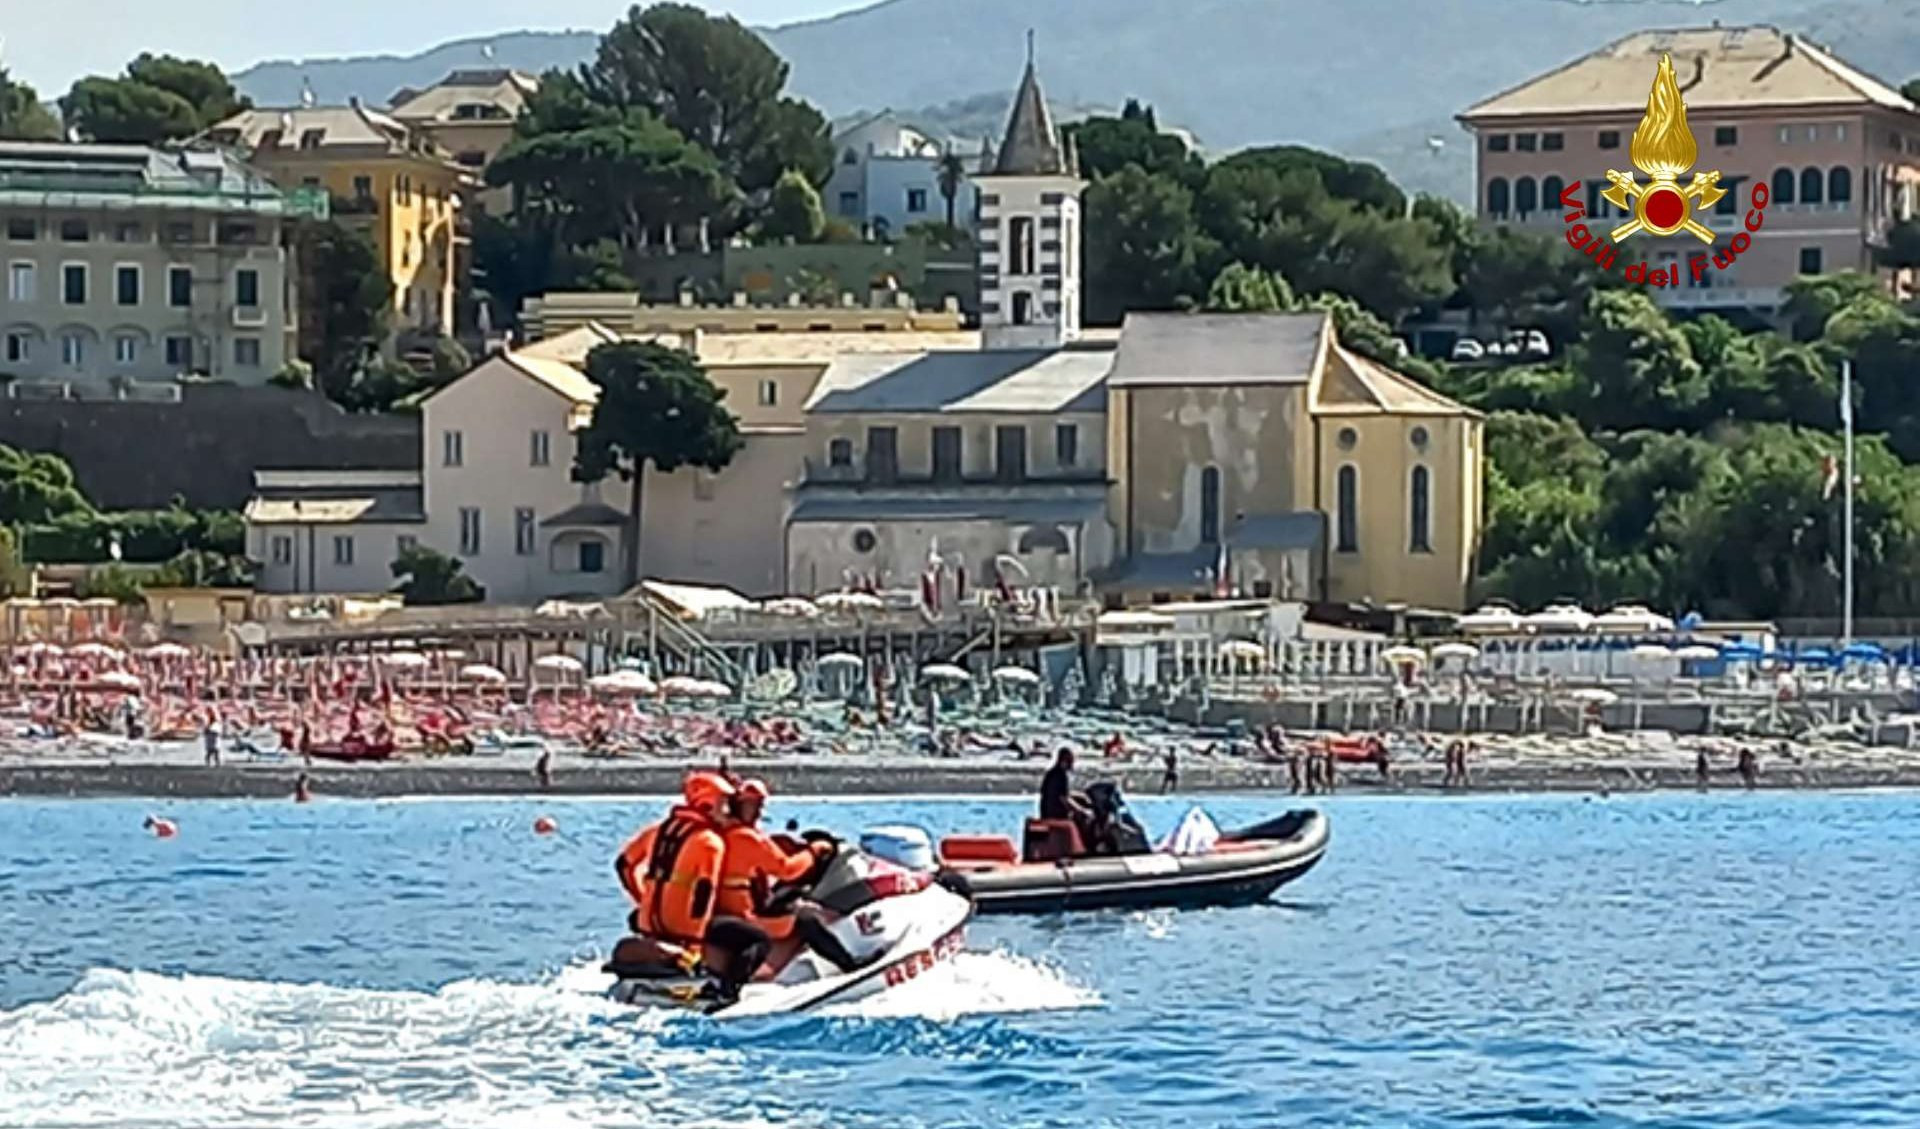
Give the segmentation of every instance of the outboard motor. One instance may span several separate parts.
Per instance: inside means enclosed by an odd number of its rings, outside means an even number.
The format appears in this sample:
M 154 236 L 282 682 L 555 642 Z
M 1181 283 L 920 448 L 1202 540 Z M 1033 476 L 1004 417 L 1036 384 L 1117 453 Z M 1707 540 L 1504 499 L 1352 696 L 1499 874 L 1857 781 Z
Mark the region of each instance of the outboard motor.
M 1101 781 L 1088 785 L 1085 794 L 1093 815 L 1093 841 L 1090 845 L 1094 853 L 1123 855 L 1147 853 L 1152 848 L 1144 829 L 1128 808 L 1117 782 Z

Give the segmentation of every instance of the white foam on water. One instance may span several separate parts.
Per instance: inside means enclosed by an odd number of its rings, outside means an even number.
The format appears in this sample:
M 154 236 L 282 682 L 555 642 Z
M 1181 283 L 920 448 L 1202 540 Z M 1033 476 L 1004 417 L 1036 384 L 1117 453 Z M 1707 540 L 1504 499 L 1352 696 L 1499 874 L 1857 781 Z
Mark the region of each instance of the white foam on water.
M 963 951 L 904 984 L 867 999 L 823 1010 L 823 1014 L 876 1018 L 918 1018 L 946 1021 L 968 1015 L 1067 1010 L 1098 1006 L 1103 1001 L 1095 992 L 1075 984 L 1060 971 L 1042 962 L 999 950 Z

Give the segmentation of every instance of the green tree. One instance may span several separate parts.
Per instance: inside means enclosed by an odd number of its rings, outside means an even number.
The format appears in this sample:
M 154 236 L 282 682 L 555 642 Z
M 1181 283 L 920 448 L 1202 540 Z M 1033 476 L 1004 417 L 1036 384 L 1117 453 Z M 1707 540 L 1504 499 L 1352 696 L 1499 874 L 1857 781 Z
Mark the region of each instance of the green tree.
M 1883 286 L 1871 276 L 1854 271 L 1800 278 L 1787 284 L 1780 314 L 1789 326 L 1795 341 L 1811 341 L 1820 338 L 1826 331 L 1828 322 L 1836 313 L 1862 299 L 1885 297 Z
M 335 221 L 302 222 L 295 231 L 294 242 L 304 296 L 300 329 L 301 359 L 311 365 L 318 388 L 329 398 L 346 406 L 357 403 L 355 385 L 385 338 L 392 308 L 392 283 L 367 234 Z
M 1307 173 L 1323 185 L 1328 195 L 1384 216 L 1398 218 L 1407 215 L 1407 198 L 1380 167 L 1369 163 L 1352 161 L 1307 147 L 1286 145 L 1240 150 L 1214 165 L 1213 170 L 1263 170 L 1282 178 L 1297 172 Z
M 1197 288 L 1202 239 L 1194 218 L 1192 193 L 1173 180 L 1131 166 L 1093 183 L 1086 192 L 1086 228 L 1087 310 L 1090 321 L 1114 323 L 1128 310 L 1166 310 L 1191 300 Z
M 1920 102 L 1920 77 L 1907 80 L 1900 88 L 1902 95 L 1912 102 Z
M 92 76 L 78 80 L 60 104 L 67 123 L 93 141 L 150 144 L 182 139 L 198 133 L 251 104 L 238 94 L 220 69 L 209 63 L 142 53 L 119 78 Z
M 5 66 L 0 66 L 0 140 L 55 141 L 61 138 L 60 122 L 42 105 L 38 94 L 31 85 L 11 79 Z
M 628 588 L 638 582 L 645 474 L 648 467 L 667 475 L 687 465 L 717 472 L 725 468 L 742 444 L 736 418 L 724 405 L 725 391 L 715 386 L 690 354 L 647 342 L 623 342 L 599 346 L 588 355 L 585 371 L 601 391 L 589 426 L 579 433 L 573 475 L 582 482 L 595 482 L 615 473 L 631 484 L 629 519 L 623 547 L 623 577 Z
M 1699 421 L 1710 388 L 1686 338 L 1644 292 L 1597 292 L 1589 298 L 1579 340 L 1570 351 L 1571 366 L 1577 376 L 1578 415 L 1589 427 L 1600 431 L 1683 427 Z
M 1062 127 L 1076 147 L 1083 176 L 1093 179 L 1112 175 L 1133 164 L 1148 173 L 1167 176 L 1191 189 L 1198 187 L 1204 178 L 1205 167 L 1180 138 L 1158 132 L 1151 109 L 1132 101 L 1120 117 L 1092 116 Z
M 1294 297 L 1285 280 L 1265 271 L 1236 262 L 1222 269 L 1212 280 L 1204 305 L 1205 310 L 1231 312 L 1278 312 L 1294 308 Z
M 68 515 L 91 516 L 96 512 L 77 484 L 70 465 L 57 454 L 23 451 L 0 444 L 0 525 L 45 523 Z
M 464 566 L 458 559 L 417 544 L 403 549 L 389 567 L 398 584 L 397 589 L 408 606 L 429 606 L 471 603 L 484 600 L 484 589 L 464 572 Z
M 818 241 L 825 224 L 825 217 L 819 193 L 803 175 L 796 171 L 789 171 L 775 184 L 767 212 L 762 222 L 761 234 L 766 240 L 811 243 Z
M 818 186 L 831 172 L 832 154 L 827 121 L 804 102 L 780 96 L 788 78 L 788 66 L 759 37 L 732 17 L 711 16 L 696 6 L 659 2 L 644 9 L 636 6 L 604 36 L 594 60 L 583 69 L 582 78 L 591 95 L 608 106 L 647 109 L 688 142 L 712 154 L 742 192 L 750 198 L 764 197 L 785 170 L 796 169 Z

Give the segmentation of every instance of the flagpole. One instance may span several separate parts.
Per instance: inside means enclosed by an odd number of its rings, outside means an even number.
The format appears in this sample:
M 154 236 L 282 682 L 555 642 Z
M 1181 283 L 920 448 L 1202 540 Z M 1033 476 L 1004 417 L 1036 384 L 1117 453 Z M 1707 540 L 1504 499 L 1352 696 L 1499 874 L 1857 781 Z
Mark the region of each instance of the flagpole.
M 1844 524 L 1843 547 L 1843 647 L 1852 645 L 1854 633 L 1855 585 L 1854 537 L 1854 424 L 1851 397 L 1852 363 L 1845 359 L 1842 363 L 1841 413 L 1843 428 L 1844 458 L 1843 482 L 1844 490 L 1843 517 Z

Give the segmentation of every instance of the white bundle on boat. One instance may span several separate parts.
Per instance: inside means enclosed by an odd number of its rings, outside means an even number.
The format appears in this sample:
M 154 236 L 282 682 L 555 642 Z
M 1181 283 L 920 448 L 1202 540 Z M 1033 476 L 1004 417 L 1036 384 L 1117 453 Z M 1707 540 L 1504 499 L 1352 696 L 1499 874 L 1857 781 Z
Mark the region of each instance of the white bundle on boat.
M 1209 853 L 1222 837 L 1221 831 L 1206 813 L 1198 806 L 1189 809 L 1176 828 L 1159 845 L 1158 850 L 1177 855 L 1195 855 Z

